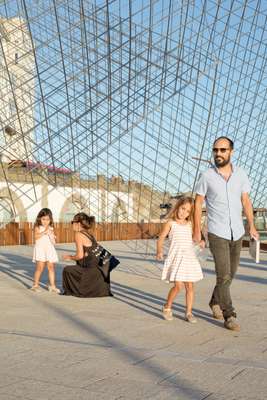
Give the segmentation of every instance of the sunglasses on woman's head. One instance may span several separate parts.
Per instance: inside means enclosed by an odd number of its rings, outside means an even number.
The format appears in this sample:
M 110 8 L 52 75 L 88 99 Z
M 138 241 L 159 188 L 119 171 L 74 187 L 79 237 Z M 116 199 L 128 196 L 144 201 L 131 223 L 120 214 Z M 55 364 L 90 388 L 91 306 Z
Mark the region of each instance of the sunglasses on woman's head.
M 80 222 L 78 221 L 73 220 L 72 222 L 71 220 L 71 224 L 78 223 Z

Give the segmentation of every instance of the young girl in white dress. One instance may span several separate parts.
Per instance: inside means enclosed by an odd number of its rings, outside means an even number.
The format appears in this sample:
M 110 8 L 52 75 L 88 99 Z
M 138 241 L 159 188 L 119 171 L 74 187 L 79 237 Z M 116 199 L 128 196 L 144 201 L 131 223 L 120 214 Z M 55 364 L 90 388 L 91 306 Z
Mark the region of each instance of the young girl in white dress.
M 48 269 L 48 276 L 50 285 L 48 287 L 49 292 L 59 294 L 60 290 L 56 287 L 55 282 L 55 270 L 54 263 L 58 262 L 58 257 L 55 248 L 55 236 L 53 228 L 53 218 L 51 210 L 47 208 L 43 208 L 38 214 L 34 226 L 34 230 L 35 244 L 33 254 L 33 262 L 36 262 L 36 266 L 34 276 L 34 284 L 31 289 L 32 291 L 36 292 L 40 292 L 39 281 L 46 264 Z
M 194 252 L 192 236 L 192 228 L 194 200 L 189 197 L 180 197 L 169 216 L 170 220 L 165 225 L 157 243 L 157 260 L 163 260 L 163 247 L 164 239 L 169 236 L 170 243 L 168 255 L 165 261 L 162 273 L 162 280 L 173 283 L 174 285 L 169 292 L 166 303 L 163 307 L 163 317 L 167 320 L 173 320 L 172 309 L 172 304 L 179 291 L 185 286 L 186 294 L 186 309 L 185 318 L 188 322 L 193 323 L 197 322 L 192 313 L 192 309 L 194 298 L 194 282 L 201 280 L 203 277 L 201 266 Z M 205 243 L 202 241 L 200 246 L 204 247 Z

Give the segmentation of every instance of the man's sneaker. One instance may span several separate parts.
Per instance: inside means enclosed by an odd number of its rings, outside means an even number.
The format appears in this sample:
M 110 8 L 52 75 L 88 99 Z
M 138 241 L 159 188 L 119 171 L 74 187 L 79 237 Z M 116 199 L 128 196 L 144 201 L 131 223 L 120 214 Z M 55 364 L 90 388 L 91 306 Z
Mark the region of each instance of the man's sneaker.
M 163 314 L 163 318 L 166 320 L 170 321 L 173 320 L 173 316 L 171 308 L 166 308 L 164 305 L 162 309 Z
M 232 316 L 226 319 L 228 320 L 225 320 L 224 325 L 225 328 L 233 331 L 240 331 L 240 327 L 238 323 L 236 322 L 236 318 Z
M 218 319 L 216 320 L 221 320 L 225 319 L 223 317 L 223 313 L 219 305 L 212 305 L 214 306 L 210 306 L 210 307 L 212 311 L 213 318 Z

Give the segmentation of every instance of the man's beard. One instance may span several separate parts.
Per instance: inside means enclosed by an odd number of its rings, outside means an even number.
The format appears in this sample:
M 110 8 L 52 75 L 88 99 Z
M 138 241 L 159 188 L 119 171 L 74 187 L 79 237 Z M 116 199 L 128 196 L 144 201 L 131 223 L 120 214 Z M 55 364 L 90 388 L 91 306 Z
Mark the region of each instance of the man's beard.
M 223 167 L 230 163 L 230 157 L 227 159 L 221 159 L 224 161 L 219 161 L 219 163 L 217 159 L 216 161 L 216 157 L 214 161 L 215 161 L 215 164 L 217 168 Z

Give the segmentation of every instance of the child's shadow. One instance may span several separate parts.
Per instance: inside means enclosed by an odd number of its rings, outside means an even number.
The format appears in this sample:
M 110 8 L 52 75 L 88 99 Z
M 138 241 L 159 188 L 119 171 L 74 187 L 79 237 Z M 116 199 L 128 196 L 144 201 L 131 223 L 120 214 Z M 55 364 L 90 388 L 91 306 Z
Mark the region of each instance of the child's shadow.
M 161 310 L 164 303 L 165 303 L 165 299 L 152 293 L 143 291 L 120 283 L 112 282 L 112 291 L 116 299 L 132 307 L 157 318 L 163 319 Z M 4 254 L 5 260 L 0 260 L 0 271 L 19 282 L 23 286 L 28 289 L 32 286 L 35 268 L 35 264 L 27 257 L 20 255 L 8 254 Z M 221 322 L 214 320 L 209 313 L 196 308 L 194 308 L 194 314 L 199 318 L 207 321 L 210 323 L 221 327 Z M 173 311 L 176 313 L 175 317 L 181 320 L 185 319 L 180 315 L 185 313 L 185 306 L 178 304 L 173 304 Z M 56 273 L 56 279 L 57 285 L 61 286 L 62 280 L 62 272 L 63 264 L 57 264 Z M 47 270 L 46 268 L 41 278 L 40 287 L 47 288 Z
M 161 310 L 164 303 L 167 300 L 151 293 L 145 292 L 141 290 L 118 283 L 112 282 L 112 291 L 117 299 L 127 304 L 132 307 L 154 316 L 161 319 L 163 318 Z M 216 326 L 222 327 L 222 321 L 214 320 L 211 314 L 200 309 L 194 308 L 194 315 Z M 173 304 L 173 310 L 177 319 L 184 320 L 181 314 L 185 315 L 185 306 L 178 304 Z
M 26 288 L 28 289 L 32 287 L 35 268 L 35 265 L 28 257 L 20 255 L 10 254 L 5 253 L 1 255 L 5 257 L 5 259 L 0 259 L 0 271 L 7 275 L 11 278 L 17 281 Z M 47 268 L 45 268 L 41 277 L 40 284 L 41 287 L 45 288 L 47 287 L 48 277 Z M 62 266 L 57 264 L 57 268 L 55 270 L 56 276 L 56 280 L 57 284 L 61 284 L 62 278 Z

